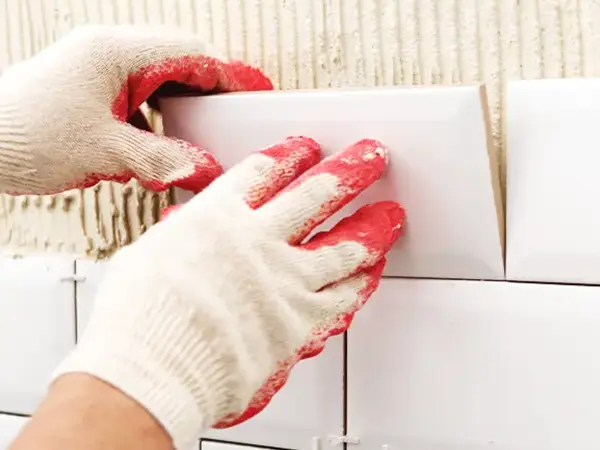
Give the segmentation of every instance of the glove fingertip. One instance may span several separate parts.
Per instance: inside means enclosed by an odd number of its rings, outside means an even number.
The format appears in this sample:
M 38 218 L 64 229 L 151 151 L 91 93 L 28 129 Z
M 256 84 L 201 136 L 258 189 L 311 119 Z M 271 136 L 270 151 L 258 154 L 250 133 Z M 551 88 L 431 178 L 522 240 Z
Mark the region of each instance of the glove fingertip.
M 254 209 L 264 205 L 274 197 L 291 182 L 307 170 L 314 166 L 320 160 L 321 148 L 317 142 L 310 138 L 302 136 L 290 136 L 280 143 L 271 146 L 258 152 L 259 154 L 269 157 L 273 163 L 268 170 L 247 189 L 246 201 L 250 207 Z M 256 154 L 250 156 L 248 160 L 256 159 Z
M 223 170 L 219 163 L 211 156 L 212 161 L 205 163 L 198 163 L 194 165 L 194 171 L 188 176 L 174 180 L 171 184 L 171 186 L 179 188 L 197 194 L 209 185 L 218 177 L 223 174 Z
M 224 64 L 223 68 L 225 76 L 223 83 L 224 90 L 229 92 L 246 91 L 257 91 L 274 90 L 273 84 L 269 78 L 259 68 L 248 65 L 241 61 L 233 61 Z
M 170 142 L 167 150 L 174 159 L 171 163 L 171 168 L 159 180 L 139 180 L 145 188 L 155 191 L 161 191 L 173 187 L 179 188 L 197 194 L 205 188 L 218 177 L 223 174 L 223 168 L 215 157 L 207 151 L 182 141 L 169 138 Z M 189 161 L 182 167 L 176 164 L 177 152 L 183 150 L 186 155 L 180 159 Z M 193 166 L 190 169 L 190 153 L 192 153 L 192 161 Z
M 365 235 L 376 238 L 383 254 L 387 253 L 402 235 L 404 231 L 404 227 L 406 219 L 406 214 L 404 208 L 398 203 L 394 201 L 382 201 L 364 206 L 357 211 L 354 216 L 349 218 L 355 223 L 367 222 L 372 232 Z

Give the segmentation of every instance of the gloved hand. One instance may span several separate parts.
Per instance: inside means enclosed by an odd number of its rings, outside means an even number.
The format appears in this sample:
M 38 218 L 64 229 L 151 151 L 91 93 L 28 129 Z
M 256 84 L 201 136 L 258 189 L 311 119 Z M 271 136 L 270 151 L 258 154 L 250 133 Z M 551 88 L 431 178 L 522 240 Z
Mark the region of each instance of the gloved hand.
M 258 70 L 237 62 L 225 62 L 215 59 L 217 55 L 196 37 L 167 27 L 147 26 L 84 26 L 74 31 L 33 58 L 9 68 L 0 78 L 0 191 L 15 194 L 49 194 L 73 188 L 89 187 L 101 180 L 124 182 L 136 177 L 147 188 L 158 191 L 174 186 L 197 192 L 222 173 L 219 163 L 207 152 L 182 141 L 151 134 L 139 107 L 165 82 L 180 82 L 208 93 L 215 92 L 273 89 L 270 81 Z M 130 125 L 128 121 L 140 126 L 142 130 Z
M 320 353 L 329 337 L 346 331 L 356 311 L 365 303 L 379 284 L 387 252 L 398 237 L 404 221 L 404 211 L 394 202 L 379 203 L 364 207 L 329 230 L 304 241 L 311 231 L 380 177 L 387 164 L 387 151 L 376 141 L 364 140 L 319 163 L 320 146 L 309 138 L 296 137 L 252 155 L 213 182 L 209 187 L 148 231 L 137 241 L 118 252 L 109 263 L 108 271 L 98 291 L 92 316 L 80 343 L 54 375 L 84 371 L 115 386 L 142 404 L 170 433 L 177 449 L 188 449 L 203 430 L 211 426 L 227 427 L 243 421 L 261 411 L 286 381 L 290 370 L 300 360 Z

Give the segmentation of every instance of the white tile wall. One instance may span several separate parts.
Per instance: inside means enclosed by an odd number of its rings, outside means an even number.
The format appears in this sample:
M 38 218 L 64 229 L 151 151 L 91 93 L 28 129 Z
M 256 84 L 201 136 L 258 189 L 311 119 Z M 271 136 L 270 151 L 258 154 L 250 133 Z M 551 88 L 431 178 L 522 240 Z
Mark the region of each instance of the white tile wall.
M 593 284 L 600 284 L 600 213 L 597 204 L 600 197 L 600 153 L 598 149 L 598 118 L 600 114 L 600 78 L 595 79 L 543 80 L 510 83 L 507 96 L 508 177 L 507 190 L 507 256 L 506 271 L 508 279 L 530 281 Z
M 586 450 L 600 443 L 595 430 L 600 418 L 600 357 L 600 287 L 494 282 L 384 279 L 378 293 L 357 317 L 348 339 L 347 405 L 349 438 L 357 438 L 359 447 L 421 450 L 497 448 L 515 450 Z M 43 393 L 44 381 L 59 357 L 48 358 L 49 348 L 71 349 L 74 339 L 74 323 L 63 317 L 74 318 L 72 281 L 56 282 L 69 272 L 69 263 L 32 260 L 30 264 L 18 260 L 2 263 L 2 285 L 11 296 L 2 295 L 2 358 L 0 362 L 0 410 L 15 412 L 29 411 Z M 207 432 L 206 437 L 248 445 L 297 449 L 334 448 L 332 438 L 343 433 L 342 342 L 333 340 L 323 356 L 300 364 L 289 383 L 262 415 L 232 429 Z M 87 302 L 93 291 L 94 273 L 79 283 L 78 302 Z M 27 322 L 31 317 L 44 319 L 39 327 L 8 325 Z M 12 429 L 0 420 L 0 430 L 10 434 Z M 31 273 L 38 273 L 36 284 L 30 281 Z M 44 371 L 35 370 L 43 361 Z M 27 337 L 41 332 L 35 340 Z M 18 304 L 22 299 L 28 306 Z
M 387 279 L 356 319 L 348 338 L 348 435 L 361 438 L 358 449 L 382 449 L 385 444 L 391 449 L 430 450 L 477 450 L 481 449 L 526 450 L 582 450 L 600 447 L 597 427 L 600 417 L 600 288 L 524 283 Z
M 508 260 L 515 256 L 510 253 L 527 247 L 538 255 L 530 275 L 513 278 L 532 279 L 537 283 L 384 278 L 378 292 L 358 315 L 347 339 L 345 362 L 343 339 L 332 339 L 323 355 L 298 365 L 289 383 L 262 414 L 236 428 L 207 431 L 202 450 L 243 450 L 262 448 L 305 450 L 332 449 L 344 441 L 358 450 L 484 450 L 585 450 L 600 448 L 597 426 L 600 420 L 600 285 L 597 242 L 592 225 L 596 219 L 593 196 L 584 187 L 594 182 L 595 165 L 590 163 L 585 182 L 558 177 L 570 194 L 562 196 L 561 187 L 547 192 L 564 199 L 556 204 L 556 212 L 569 211 L 578 218 L 551 223 L 552 201 L 545 201 L 535 214 L 522 204 L 517 219 L 535 218 L 520 241 L 512 234 L 521 225 L 509 219 Z M 104 263 L 78 262 L 76 280 L 73 260 L 58 258 L 28 258 L 20 260 L 0 259 L 0 412 L 30 413 L 43 395 L 50 371 L 74 345 L 76 317 L 80 333 L 84 330 L 104 268 Z M 546 154 L 539 147 L 513 162 L 509 174 L 520 176 L 510 190 L 508 200 L 521 201 L 519 189 L 527 195 L 532 183 L 540 199 L 546 191 L 536 182 L 552 180 L 561 167 L 576 177 L 577 170 L 556 160 L 565 156 L 568 142 L 578 143 L 579 136 L 571 131 L 571 138 L 562 136 L 560 152 Z M 590 282 L 588 286 L 562 284 L 565 271 L 550 264 L 541 251 L 560 256 L 560 249 L 593 256 L 582 266 L 591 277 L 567 281 Z M 11 437 L 20 420 L 0 415 L 0 444 Z M 541 165 L 552 170 L 531 180 L 521 171 L 548 157 L 556 159 Z M 572 153 L 593 163 L 592 133 Z M 580 225 L 587 226 L 590 248 L 581 245 Z M 537 127 L 537 144 L 557 144 L 546 140 L 544 127 Z M 581 207 L 576 210 L 567 205 L 571 199 Z M 565 125 L 558 114 L 554 127 Z M 580 126 L 568 120 L 572 130 Z M 596 111 L 594 102 L 589 103 L 590 111 Z M 528 200 L 535 207 L 535 196 Z

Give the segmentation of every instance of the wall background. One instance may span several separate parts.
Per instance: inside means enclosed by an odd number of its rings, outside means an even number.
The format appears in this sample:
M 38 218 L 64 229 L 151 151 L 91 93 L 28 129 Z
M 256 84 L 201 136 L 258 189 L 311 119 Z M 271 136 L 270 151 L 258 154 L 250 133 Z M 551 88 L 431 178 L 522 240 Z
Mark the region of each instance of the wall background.
M 507 80 L 522 78 L 596 76 L 600 73 L 600 0 L 0 0 L 0 67 L 30 57 L 65 34 L 76 25 L 86 23 L 163 23 L 180 25 L 211 41 L 231 58 L 240 58 L 262 67 L 279 89 L 356 86 L 455 84 L 484 82 L 488 85 L 495 151 L 504 159 L 502 93 Z M 10 252 L 20 254 L 31 251 L 64 251 L 103 256 L 135 238 L 156 220 L 158 209 L 167 202 L 167 196 L 146 192 L 134 183 L 124 187 L 104 182 L 94 188 L 48 197 L 0 197 L 0 245 Z

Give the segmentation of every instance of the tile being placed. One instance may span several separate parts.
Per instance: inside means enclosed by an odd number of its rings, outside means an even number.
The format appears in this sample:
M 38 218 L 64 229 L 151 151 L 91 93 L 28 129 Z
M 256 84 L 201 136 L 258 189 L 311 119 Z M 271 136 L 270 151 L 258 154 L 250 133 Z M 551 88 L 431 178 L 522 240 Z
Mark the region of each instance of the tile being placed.
M 507 99 L 507 278 L 514 280 L 593 284 L 600 284 L 600 213 L 596 205 L 600 196 L 600 152 L 598 147 L 600 111 L 600 79 L 563 79 L 514 82 L 508 86 Z
M 390 165 L 384 177 L 319 229 L 327 229 L 342 217 L 350 214 L 363 204 L 381 200 L 396 199 L 405 206 L 408 219 L 404 237 L 389 254 L 386 276 L 481 279 L 503 279 L 503 217 L 496 173 L 497 165 L 490 156 L 485 111 L 485 92 L 480 86 L 468 87 L 388 88 L 364 90 L 320 90 L 229 94 L 205 97 L 188 97 L 164 99 L 161 106 L 165 133 L 207 148 L 228 168 L 253 151 L 279 142 L 289 136 L 302 135 L 314 138 L 322 145 L 325 155 L 332 154 L 363 138 L 378 139 L 390 149 Z

